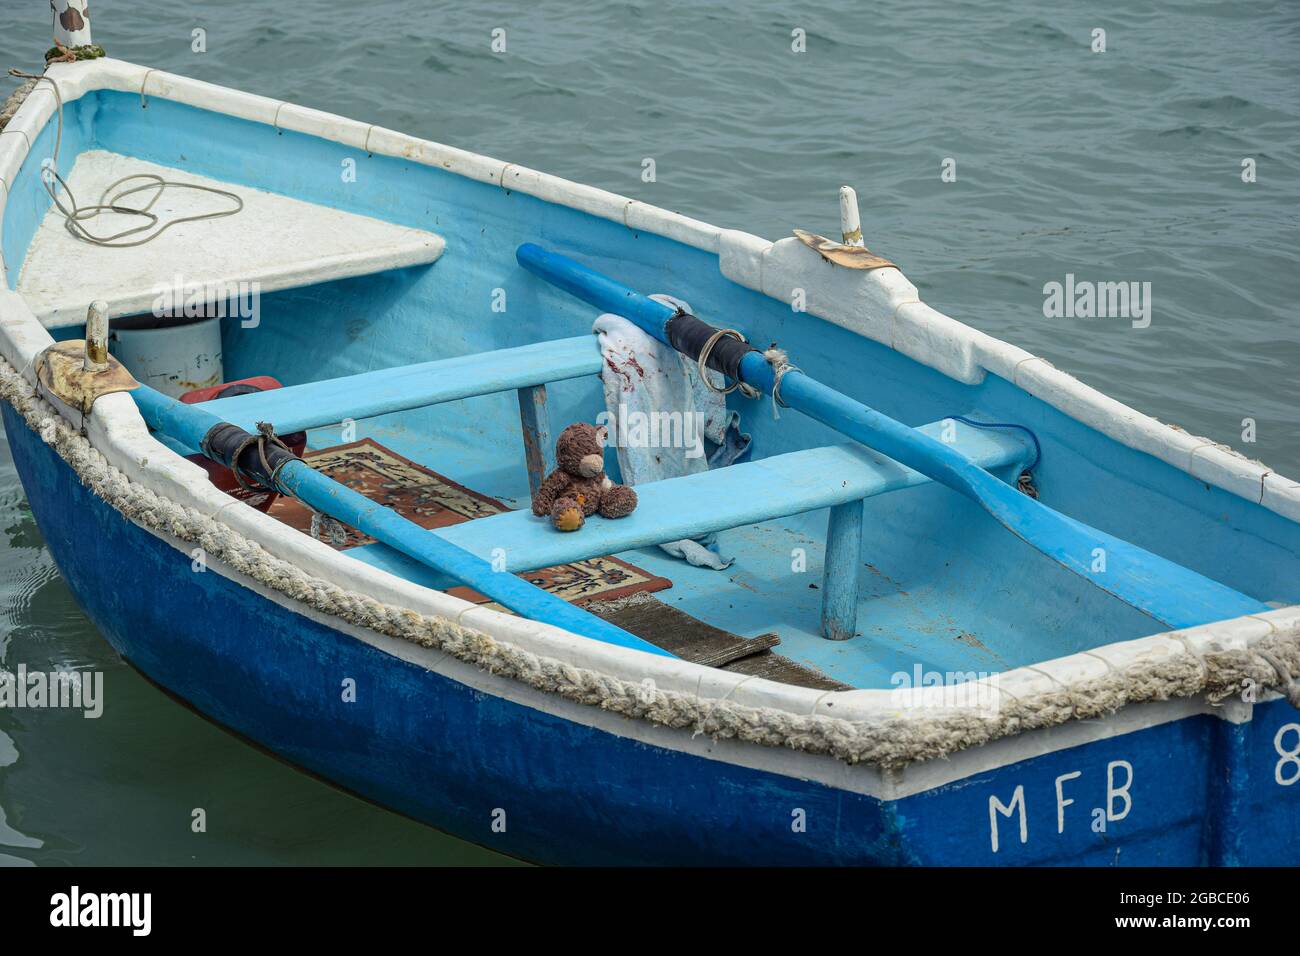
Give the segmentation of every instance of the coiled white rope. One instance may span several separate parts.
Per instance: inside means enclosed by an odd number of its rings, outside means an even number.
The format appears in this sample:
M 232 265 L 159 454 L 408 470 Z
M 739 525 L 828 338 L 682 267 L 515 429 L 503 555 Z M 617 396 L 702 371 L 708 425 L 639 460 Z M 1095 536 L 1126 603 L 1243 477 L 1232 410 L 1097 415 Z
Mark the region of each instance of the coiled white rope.
M 235 215 L 243 209 L 243 200 L 234 192 L 198 184 L 167 180 L 155 174 L 143 173 L 123 177 L 106 187 L 98 203 L 86 206 L 79 205 L 72 191 L 58 170 L 63 126 L 63 103 L 58 84 L 48 76 L 31 74 L 15 69 L 9 69 L 10 75 L 38 83 L 49 83 L 57 101 L 57 126 L 53 155 L 42 165 L 42 182 L 54 205 L 64 217 L 65 228 L 77 239 L 98 246 L 114 248 L 136 247 L 152 241 L 174 226 L 187 222 L 205 221 Z M 126 241 L 128 237 L 152 230 L 160 221 L 160 217 L 150 211 L 168 188 L 196 190 L 215 194 L 231 200 L 234 208 L 173 218 L 143 238 Z M 82 224 L 105 212 L 144 218 L 149 221 L 108 236 L 95 236 Z M 154 190 L 152 197 L 142 206 L 124 206 L 120 200 L 147 190 Z M 119 190 L 124 184 L 143 179 L 142 184 Z M 67 196 L 68 204 L 64 203 L 59 190 Z

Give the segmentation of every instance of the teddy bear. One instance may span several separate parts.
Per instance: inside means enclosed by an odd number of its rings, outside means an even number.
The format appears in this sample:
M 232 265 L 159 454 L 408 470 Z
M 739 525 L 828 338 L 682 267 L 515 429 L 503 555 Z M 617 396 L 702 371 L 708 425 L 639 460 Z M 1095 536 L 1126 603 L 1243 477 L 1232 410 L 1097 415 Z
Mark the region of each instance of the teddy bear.
M 631 513 L 637 505 L 637 493 L 629 486 L 614 484 L 604 473 L 603 445 L 607 436 L 607 429 L 583 423 L 575 423 L 565 428 L 558 437 L 555 445 L 557 467 L 541 484 L 532 498 L 532 511 L 537 517 L 549 516 L 555 528 L 563 532 L 578 531 L 588 516 L 597 513 L 606 518 L 621 518 Z

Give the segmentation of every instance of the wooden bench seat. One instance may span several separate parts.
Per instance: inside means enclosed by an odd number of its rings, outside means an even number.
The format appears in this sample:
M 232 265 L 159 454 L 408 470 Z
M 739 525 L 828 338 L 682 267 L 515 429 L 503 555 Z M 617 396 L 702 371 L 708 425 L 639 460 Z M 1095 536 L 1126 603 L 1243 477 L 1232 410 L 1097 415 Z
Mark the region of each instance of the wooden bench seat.
M 597 337 L 586 335 L 378 370 L 256 393 L 213 400 L 205 405 L 214 415 L 252 431 L 258 421 L 269 421 L 283 434 L 437 404 L 600 373 L 602 363 Z
M 529 571 L 829 508 L 823 580 L 822 630 L 829 639 L 847 639 L 855 634 L 862 531 L 862 501 L 869 497 L 926 483 L 931 480 L 860 445 L 849 443 L 775 456 L 722 469 L 638 486 L 639 508 L 619 521 L 592 517 L 578 534 L 562 534 L 524 509 L 459 524 L 432 532 L 511 573 Z M 270 422 L 283 434 L 513 389 L 517 391 L 530 489 L 534 492 L 551 465 L 552 446 L 546 407 L 546 383 L 599 374 L 603 363 L 596 336 L 588 335 L 386 369 L 211 401 L 211 412 L 252 432 L 260 421 Z M 954 429 L 954 447 L 983 469 L 1008 468 L 1012 480 L 1031 453 L 1024 436 L 1016 430 L 980 429 L 963 424 Z M 431 588 L 448 589 L 456 583 L 381 543 L 348 550 L 350 556 Z M 944 436 L 944 422 L 935 422 L 918 430 L 937 438 Z
M 252 432 L 260 421 L 271 422 L 279 435 L 458 400 L 512 390 L 517 393 L 530 490 L 535 490 L 553 464 L 553 448 L 547 412 L 546 384 L 600 373 L 602 366 L 601 350 L 593 334 L 355 374 L 258 393 L 221 398 L 207 403 L 213 413 Z
M 639 505 L 632 515 L 615 521 L 592 516 L 579 533 L 563 534 L 527 510 L 514 511 L 431 531 L 488 561 L 502 561 L 506 572 L 523 572 L 752 524 L 829 507 L 828 558 L 824 572 L 823 629 L 829 638 L 851 637 L 856 610 L 861 530 L 861 501 L 876 495 L 929 483 L 928 478 L 854 443 L 794 452 L 703 473 L 637 486 Z M 984 430 L 958 425 L 954 446 L 986 470 L 1006 468 L 1012 480 L 1032 452 L 1024 436 L 1016 430 Z M 381 544 L 349 549 L 348 555 L 421 584 L 441 589 L 454 585 L 428 568 Z M 942 433 L 942 421 L 918 429 L 936 438 Z

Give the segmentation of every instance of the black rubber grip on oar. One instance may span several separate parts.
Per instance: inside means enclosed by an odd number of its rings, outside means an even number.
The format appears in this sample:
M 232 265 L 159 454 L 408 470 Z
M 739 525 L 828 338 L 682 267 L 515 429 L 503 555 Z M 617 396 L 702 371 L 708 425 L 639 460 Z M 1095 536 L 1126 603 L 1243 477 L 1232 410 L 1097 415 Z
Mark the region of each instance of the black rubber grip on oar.
M 274 478 L 281 465 L 299 457 L 273 441 L 263 441 L 259 452 L 259 436 L 230 423 L 221 423 L 212 427 L 204 436 L 201 449 L 207 457 L 231 468 L 246 479 L 250 479 L 267 488 L 274 488 Z
M 679 312 L 666 322 L 665 330 L 672 347 L 692 359 L 697 359 L 710 338 L 717 334 L 719 330 L 687 312 Z M 706 361 L 707 367 L 721 372 L 732 380 L 741 379 L 741 362 L 748 353 L 756 350 L 731 335 L 727 335 L 718 339 L 710 350 Z

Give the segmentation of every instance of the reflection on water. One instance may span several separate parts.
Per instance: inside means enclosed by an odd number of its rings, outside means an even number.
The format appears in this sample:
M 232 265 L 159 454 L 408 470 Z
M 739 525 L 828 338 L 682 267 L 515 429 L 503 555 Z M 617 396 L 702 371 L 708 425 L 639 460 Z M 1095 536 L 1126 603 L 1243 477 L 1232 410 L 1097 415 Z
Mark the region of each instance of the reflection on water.
M 69 669 L 103 672 L 105 707 L 99 719 L 86 719 L 78 709 L 0 709 L 0 865 L 59 864 L 390 864 L 502 862 L 502 858 L 344 794 L 245 744 L 182 707 L 126 666 L 82 614 L 49 557 L 24 499 L 6 444 L 0 445 L 0 527 L 5 527 L 9 546 L 0 549 L 0 665 L 12 672 L 21 662 L 31 671 Z M 207 832 L 195 834 L 190 828 L 195 808 L 206 811 Z
M 0 846 L 33 849 L 39 849 L 43 842 L 33 837 L 26 836 L 8 825 L 4 806 L 0 803 Z M 0 772 L 18 761 L 18 753 L 11 738 L 0 730 Z M 0 865 L 21 865 L 20 858 L 0 855 Z

